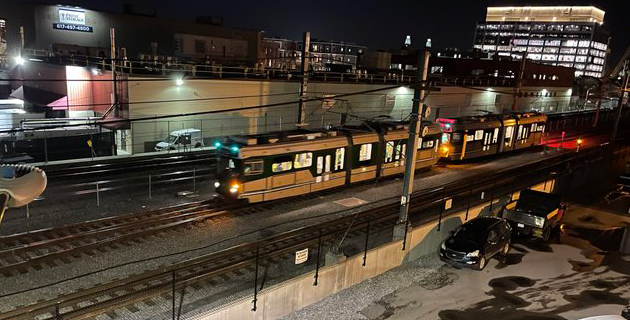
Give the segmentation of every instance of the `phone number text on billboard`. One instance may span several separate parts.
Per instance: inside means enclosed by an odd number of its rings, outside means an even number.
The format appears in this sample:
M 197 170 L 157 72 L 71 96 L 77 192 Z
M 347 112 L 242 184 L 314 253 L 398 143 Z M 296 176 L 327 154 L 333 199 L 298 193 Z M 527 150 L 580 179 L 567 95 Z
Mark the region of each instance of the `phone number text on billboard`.
M 81 25 L 68 24 L 60 23 L 53 23 L 53 28 L 59 30 L 67 30 L 72 31 L 87 32 L 92 33 L 93 31 L 93 27 L 89 26 Z

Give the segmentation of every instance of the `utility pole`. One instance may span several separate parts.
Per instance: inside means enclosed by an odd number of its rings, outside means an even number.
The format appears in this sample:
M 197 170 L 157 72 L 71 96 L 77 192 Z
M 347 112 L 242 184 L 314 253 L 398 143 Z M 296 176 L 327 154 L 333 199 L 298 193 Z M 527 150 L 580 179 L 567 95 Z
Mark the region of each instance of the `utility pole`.
M 403 189 L 403 193 L 401 197 L 401 203 L 398 222 L 394 230 L 394 240 L 406 239 L 410 198 L 413 188 L 418 140 L 424 109 L 429 61 L 430 57 L 431 39 L 427 39 L 423 53 L 418 53 L 418 64 L 416 80 L 417 84 L 415 88 L 409 127 L 409 137 L 407 143 L 405 159 L 405 171 Z
M 299 94 L 298 114 L 297 125 L 298 127 L 305 126 L 304 119 L 305 121 L 305 110 L 304 101 L 308 83 L 308 77 L 310 61 L 310 32 L 306 31 L 303 37 L 303 44 L 301 62 L 301 75 L 302 73 L 301 84 Z
M 20 55 L 21 57 L 24 55 L 25 41 L 25 36 L 24 27 L 22 26 L 21 25 L 19 29 L 20 35 Z
M 523 80 L 525 71 L 526 63 L 526 54 L 528 53 L 523 53 L 522 59 L 521 60 L 520 69 L 518 77 L 516 91 L 513 97 L 512 111 L 517 111 L 517 104 L 519 96 L 521 95 L 522 85 Z
M 618 113 L 616 118 L 612 136 L 611 141 L 612 146 L 614 152 L 615 142 L 617 137 L 620 120 L 622 115 L 623 103 L 625 95 L 628 90 L 628 83 L 629 79 L 628 74 L 628 60 L 625 60 L 623 68 L 623 74 L 621 92 L 618 103 L 617 108 L 618 106 Z

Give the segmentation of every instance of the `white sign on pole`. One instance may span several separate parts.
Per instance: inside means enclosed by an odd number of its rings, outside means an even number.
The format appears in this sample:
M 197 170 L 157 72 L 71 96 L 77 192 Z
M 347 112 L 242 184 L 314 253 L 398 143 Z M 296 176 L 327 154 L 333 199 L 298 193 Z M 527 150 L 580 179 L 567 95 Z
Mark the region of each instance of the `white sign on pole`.
M 300 264 L 306 262 L 308 258 L 308 248 L 302 250 L 296 251 L 295 258 L 295 264 Z
M 484 199 L 485 193 L 486 192 L 481 192 L 481 199 Z
M 450 210 L 448 209 L 452 208 L 452 198 L 449 198 L 445 200 L 445 210 Z

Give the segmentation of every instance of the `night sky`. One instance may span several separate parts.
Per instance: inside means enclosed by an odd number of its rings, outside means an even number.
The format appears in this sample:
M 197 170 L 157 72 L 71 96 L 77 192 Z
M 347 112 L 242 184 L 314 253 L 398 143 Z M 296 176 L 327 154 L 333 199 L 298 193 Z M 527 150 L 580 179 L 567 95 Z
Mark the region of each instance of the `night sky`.
M 277 36 L 300 40 L 303 31 L 309 30 L 314 38 L 340 40 L 365 45 L 372 49 L 392 49 L 400 46 L 407 34 L 411 35 L 415 46 L 420 45 L 426 37 L 431 37 L 435 48 L 457 47 L 463 50 L 470 50 L 472 43 L 476 21 L 485 19 L 485 7 L 491 6 L 560 5 L 595 5 L 606 12 L 605 25 L 612 34 L 612 64 L 618 59 L 630 42 L 630 20 L 623 4 L 626 0 L 600 0 L 596 2 L 578 0 L 553 2 L 549 0 L 527 1 L 517 1 L 497 0 L 489 1 L 467 0 L 364 1 L 274 1 L 234 0 L 230 1 L 156 0 L 64 0 L 39 0 L 40 3 L 79 5 L 91 9 L 120 12 L 124 3 L 157 7 L 158 16 L 191 19 L 198 15 L 210 15 L 223 17 L 226 26 L 263 30 L 267 36 Z

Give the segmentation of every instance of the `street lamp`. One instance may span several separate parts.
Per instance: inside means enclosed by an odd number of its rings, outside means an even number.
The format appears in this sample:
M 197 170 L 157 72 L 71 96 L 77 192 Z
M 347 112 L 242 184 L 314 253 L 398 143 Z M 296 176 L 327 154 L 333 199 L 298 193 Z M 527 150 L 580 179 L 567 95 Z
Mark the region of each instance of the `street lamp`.
M 16 56 L 15 59 L 16 63 L 21 66 L 25 64 L 26 60 L 20 56 Z
M 587 104 L 590 93 L 590 91 L 594 88 L 592 87 L 587 90 L 585 99 L 583 105 L 583 109 L 585 109 L 586 105 Z

